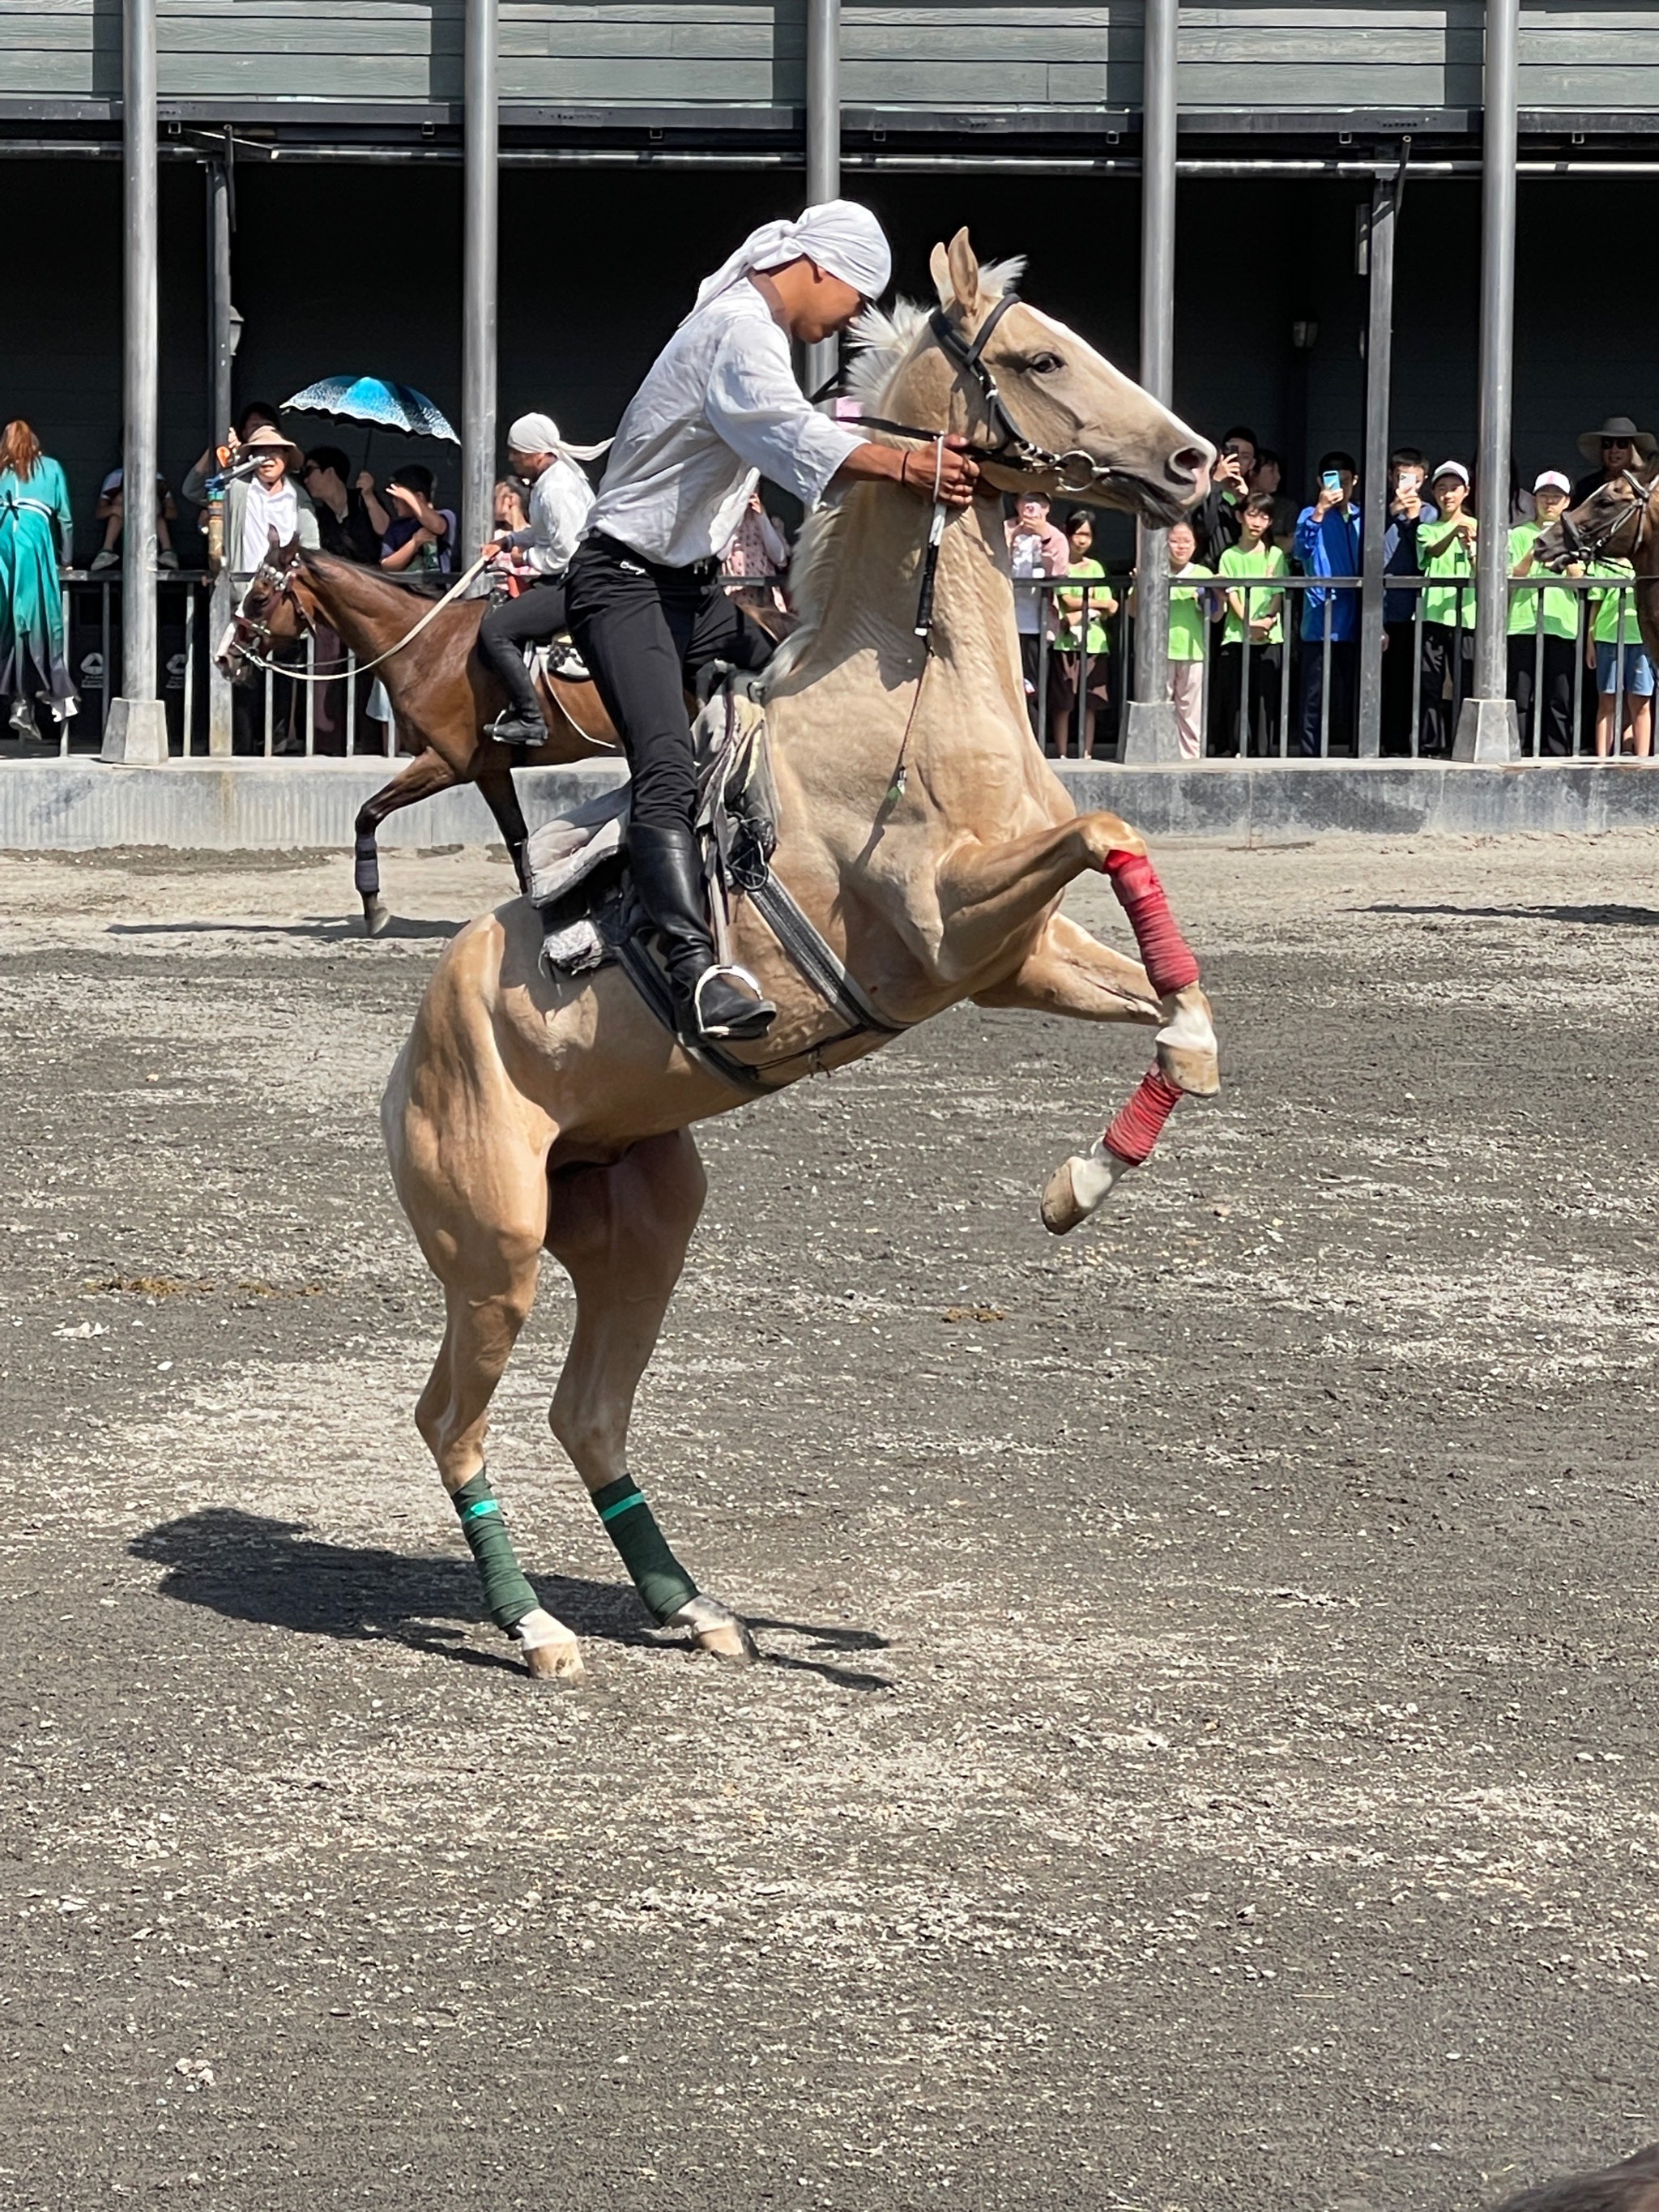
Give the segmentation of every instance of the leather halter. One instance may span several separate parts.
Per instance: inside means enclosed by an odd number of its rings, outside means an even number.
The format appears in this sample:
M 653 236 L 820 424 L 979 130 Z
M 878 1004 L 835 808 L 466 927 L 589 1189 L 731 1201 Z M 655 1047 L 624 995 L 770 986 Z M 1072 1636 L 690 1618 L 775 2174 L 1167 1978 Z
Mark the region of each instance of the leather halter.
M 1098 461 L 1079 447 L 1059 453 L 1041 446 L 1024 434 L 984 357 L 986 346 L 1005 314 L 1021 302 L 1017 293 L 1004 293 L 969 342 L 944 308 L 936 308 L 928 318 L 928 332 L 949 361 L 975 384 L 999 443 L 993 447 L 970 446 L 961 449 L 977 460 L 1010 467 L 1024 474 L 1053 477 L 1061 494 L 1076 498 L 1115 481 L 1139 483 L 1131 473 Z M 868 416 L 852 418 L 860 425 L 932 441 L 940 437 L 940 431 Z
M 255 666 L 270 667 L 269 660 L 261 658 L 275 643 L 270 619 L 283 599 L 289 594 L 297 564 L 293 562 L 278 569 L 268 552 L 248 581 L 232 614 L 228 647 Z M 296 599 L 292 603 L 295 617 L 306 634 L 313 633 L 313 624 Z M 256 616 L 248 610 L 256 588 L 263 583 L 265 588 L 261 613 Z

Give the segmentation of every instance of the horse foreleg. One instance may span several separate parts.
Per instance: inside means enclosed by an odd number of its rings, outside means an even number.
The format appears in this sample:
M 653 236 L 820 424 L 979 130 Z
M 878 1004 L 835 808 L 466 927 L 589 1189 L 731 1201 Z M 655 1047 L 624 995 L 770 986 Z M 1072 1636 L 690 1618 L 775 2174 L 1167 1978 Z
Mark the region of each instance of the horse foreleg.
M 1073 879 L 1091 869 L 1105 872 L 1116 856 L 1146 861 L 1146 846 L 1137 833 L 1115 815 L 1096 812 L 1074 817 L 1026 836 L 997 843 L 967 841 L 950 852 L 938 872 L 937 891 L 945 929 L 945 955 L 957 973 L 983 967 L 1006 943 L 1030 926 Z
M 392 813 L 453 786 L 459 779 L 453 766 L 435 749 L 427 748 L 392 780 L 366 801 L 356 817 L 354 883 L 362 901 L 364 932 L 368 936 L 378 935 L 387 926 L 389 914 L 381 898 L 377 839 L 378 826 Z
M 698 1647 L 720 1656 L 744 1661 L 757 1656 L 748 1630 L 723 1604 L 701 1591 L 670 1549 L 626 1464 L 627 1435 L 635 1390 L 653 1350 L 707 1191 L 705 1177 L 690 1133 L 683 1130 L 637 1143 L 612 1165 L 586 1167 L 555 1177 L 552 1186 L 546 1244 L 570 1274 L 577 1302 L 576 1324 L 549 1416 L 553 1432 L 574 1463 L 647 1610 L 661 1626 L 690 1628 Z
M 478 787 L 501 833 L 521 893 L 529 889 L 525 857 L 528 832 L 510 769 L 499 774 L 478 778 Z
M 1060 1164 L 1044 1192 L 1042 1212 L 1046 1226 L 1064 1235 L 1099 1208 L 1123 1174 L 1148 1158 L 1166 1120 L 1182 1094 L 1212 1095 L 1219 1086 L 1217 1048 L 1208 1000 L 1195 981 L 1160 1000 L 1144 969 L 1098 942 L 1064 915 L 1054 915 L 1023 965 L 1006 981 L 975 995 L 979 1004 L 1056 1012 L 1083 1019 L 1157 1024 L 1157 1059 L 1132 1097 L 1086 1154 L 1075 1155 Z

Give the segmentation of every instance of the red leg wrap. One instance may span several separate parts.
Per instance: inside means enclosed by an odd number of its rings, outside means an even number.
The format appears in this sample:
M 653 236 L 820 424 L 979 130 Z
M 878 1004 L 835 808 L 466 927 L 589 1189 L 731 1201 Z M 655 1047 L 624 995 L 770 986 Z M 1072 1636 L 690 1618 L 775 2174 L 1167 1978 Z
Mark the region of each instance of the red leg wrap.
M 1105 871 L 1132 926 L 1146 973 L 1159 996 L 1173 993 L 1199 981 L 1200 968 L 1170 909 L 1163 888 L 1149 857 L 1116 849 L 1107 855 Z
M 1103 1135 L 1105 1148 L 1132 1166 L 1139 1166 L 1149 1157 L 1171 1112 L 1182 1095 L 1154 1065 L 1143 1078 L 1133 1097 L 1119 1112 Z

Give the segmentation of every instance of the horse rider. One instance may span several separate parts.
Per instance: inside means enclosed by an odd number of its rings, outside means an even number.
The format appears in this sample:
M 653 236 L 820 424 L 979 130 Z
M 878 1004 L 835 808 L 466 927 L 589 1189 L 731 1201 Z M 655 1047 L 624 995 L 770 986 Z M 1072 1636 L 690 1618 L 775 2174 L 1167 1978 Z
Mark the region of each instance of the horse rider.
M 772 646 L 720 588 L 718 553 L 731 539 L 762 474 L 811 507 L 826 492 L 857 481 L 896 481 L 930 501 L 935 492 L 936 454 L 874 444 L 812 408 L 794 379 L 791 343 L 816 343 L 843 330 L 890 280 L 890 248 L 874 216 L 860 204 L 836 199 L 757 228 L 699 289 L 695 307 L 663 350 L 626 411 L 568 582 L 570 630 L 628 753 L 633 782 L 629 847 L 635 890 L 665 948 L 680 1036 L 691 1043 L 759 1037 L 776 1016 L 747 971 L 719 964 L 707 919 L 694 823 L 697 783 L 684 694 L 700 670 L 719 659 L 750 669 L 763 665 Z M 938 448 L 939 494 L 953 507 L 969 502 L 978 470 L 957 440 Z
M 485 552 L 505 547 L 524 547 L 534 577 L 523 584 L 518 595 L 490 607 L 483 618 L 476 643 L 480 658 L 507 693 L 509 705 L 489 726 L 489 734 L 499 742 L 519 747 L 543 743 L 548 729 L 520 647 L 550 641 L 564 629 L 566 618 L 565 575 L 593 503 L 593 491 L 576 460 L 601 453 L 606 447 L 573 447 L 562 441 L 556 423 L 546 413 L 531 412 L 514 420 L 507 434 L 508 464 L 514 474 L 532 482 L 526 526 L 496 538 Z

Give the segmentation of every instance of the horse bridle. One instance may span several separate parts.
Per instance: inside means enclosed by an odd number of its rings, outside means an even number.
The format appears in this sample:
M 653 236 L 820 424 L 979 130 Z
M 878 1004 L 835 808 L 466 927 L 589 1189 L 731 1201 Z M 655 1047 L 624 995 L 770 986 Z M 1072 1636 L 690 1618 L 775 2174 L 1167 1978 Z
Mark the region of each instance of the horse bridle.
M 985 355 L 985 347 L 1004 316 L 1021 301 L 1017 293 L 1004 293 L 969 342 L 943 307 L 936 308 L 928 319 L 928 331 L 948 360 L 975 383 L 1000 443 L 993 447 L 970 446 L 960 449 L 976 460 L 1009 467 L 1024 474 L 1052 477 L 1063 494 L 1075 498 L 1114 482 L 1139 483 L 1132 473 L 1100 462 L 1079 447 L 1059 453 L 1041 446 L 1024 434 L 1003 396 Z M 851 418 L 860 425 L 933 442 L 941 432 L 866 415 Z
M 266 656 L 276 643 L 270 618 L 289 594 L 296 568 L 293 562 L 278 569 L 268 553 L 251 576 L 232 614 L 228 645 L 253 666 L 273 672 L 273 663 Z M 249 611 L 249 599 L 263 583 L 267 595 L 262 602 L 263 612 L 257 616 Z M 305 634 L 313 635 L 313 626 L 297 599 L 292 601 L 295 615 Z M 293 672 L 276 667 L 273 672 L 286 674 Z
M 1586 538 L 1564 512 L 1559 521 L 1565 558 L 1592 560 L 1600 556 L 1624 528 L 1630 515 L 1636 516 L 1636 532 L 1629 552 L 1632 565 L 1650 520 L 1650 503 L 1659 489 L 1659 477 L 1650 483 L 1644 483 L 1630 467 L 1620 471 L 1620 479 L 1627 483 L 1636 495 L 1632 506 L 1620 509 L 1594 538 Z

